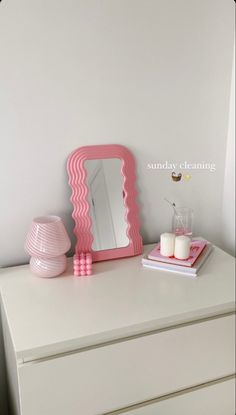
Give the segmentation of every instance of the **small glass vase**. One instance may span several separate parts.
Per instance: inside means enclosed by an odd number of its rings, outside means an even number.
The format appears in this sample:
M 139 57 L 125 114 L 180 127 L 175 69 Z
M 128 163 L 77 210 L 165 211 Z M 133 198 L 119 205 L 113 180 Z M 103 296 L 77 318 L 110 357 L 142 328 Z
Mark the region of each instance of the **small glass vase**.
M 173 233 L 177 236 L 184 235 L 189 237 L 192 238 L 193 230 L 193 209 L 186 207 L 182 207 L 176 208 L 175 206 L 174 216 L 173 214 L 172 229 Z

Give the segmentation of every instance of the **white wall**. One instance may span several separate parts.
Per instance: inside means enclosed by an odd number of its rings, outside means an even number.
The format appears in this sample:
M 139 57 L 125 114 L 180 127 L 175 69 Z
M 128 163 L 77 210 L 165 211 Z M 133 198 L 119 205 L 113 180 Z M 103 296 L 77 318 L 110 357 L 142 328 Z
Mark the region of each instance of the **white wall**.
M 224 247 L 230 254 L 235 255 L 235 55 L 234 57 L 231 87 L 230 105 L 229 122 L 227 143 L 225 169 L 224 185 L 223 206 L 222 222 L 223 244 Z
M 85 144 L 116 143 L 127 145 L 133 152 L 137 160 L 138 178 L 138 187 L 140 194 L 142 232 L 145 241 L 156 241 L 160 233 L 169 227 L 171 212 L 162 199 L 166 196 L 180 204 L 191 205 L 195 210 L 197 232 L 219 244 L 221 237 L 220 223 L 224 175 L 224 169 L 233 42 L 234 8 L 232 0 L 176 0 L 171 2 L 164 0 L 70 0 L 63 2 L 52 0 L 35 1 L 29 0 L 13 1 L 0 3 L 0 118 L 1 154 L 0 158 L 1 196 L 0 237 L 0 265 L 23 263 L 28 260 L 22 247 L 30 221 L 36 215 L 54 213 L 63 216 L 70 232 L 72 228 L 70 196 L 65 165 L 67 157 L 73 149 Z M 190 182 L 173 183 L 169 178 L 171 172 L 147 170 L 147 162 L 164 160 L 210 161 L 217 164 L 217 171 L 213 173 L 202 171 L 193 173 Z

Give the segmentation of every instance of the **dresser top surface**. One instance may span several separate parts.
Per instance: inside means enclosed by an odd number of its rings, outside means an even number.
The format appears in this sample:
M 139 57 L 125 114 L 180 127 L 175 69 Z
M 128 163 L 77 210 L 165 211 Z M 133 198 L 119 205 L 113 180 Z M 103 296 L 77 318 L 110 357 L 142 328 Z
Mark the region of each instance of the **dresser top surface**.
M 234 307 L 234 258 L 215 247 L 212 253 L 203 267 L 197 278 L 193 278 L 161 271 L 146 269 L 141 266 L 141 256 L 124 259 L 103 262 L 94 264 L 94 275 L 90 277 L 72 277 L 72 263 L 69 259 L 68 270 L 63 276 L 51 279 L 45 279 L 34 276 L 28 266 L 24 266 L 2 269 L 0 275 L 0 289 L 3 309 L 7 319 L 16 354 L 19 360 L 31 360 L 90 346 L 109 341 L 176 325 L 233 311 Z M 152 245 L 145 246 L 145 252 L 150 251 Z

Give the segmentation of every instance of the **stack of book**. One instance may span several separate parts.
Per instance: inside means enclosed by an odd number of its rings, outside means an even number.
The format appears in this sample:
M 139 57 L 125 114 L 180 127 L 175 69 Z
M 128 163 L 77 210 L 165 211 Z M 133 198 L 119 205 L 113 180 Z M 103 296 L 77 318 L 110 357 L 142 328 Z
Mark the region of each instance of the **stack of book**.
M 150 268 L 177 273 L 183 274 L 187 276 L 191 276 L 193 277 L 197 276 L 199 270 L 202 266 L 212 251 L 214 247 L 208 241 L 202 240 L 194 239 L 191 243 L 190 255 L 188 259 L 184 260 L 180 260 L 173 257 L 166 257 L 161 255 L 160 250 L 160 243 L 148 254 L 142 258 L 142 263 L 144 267 Z

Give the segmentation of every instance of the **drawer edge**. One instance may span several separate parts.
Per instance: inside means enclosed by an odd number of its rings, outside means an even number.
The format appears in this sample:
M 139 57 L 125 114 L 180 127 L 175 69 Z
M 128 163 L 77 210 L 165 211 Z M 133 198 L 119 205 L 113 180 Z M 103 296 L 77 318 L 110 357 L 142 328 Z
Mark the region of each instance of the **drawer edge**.
M 178 396 L 185 395 L 192 392 L 206 388 L 210 386 L 216 385 L 225 382 L 236 379 L 236 374 L 234 373 L 229 375 L 203 383 L 199 384 L 183 389 L 178 390 L 174 392 L 156 397 L 150 400 L 140 402 L 126 407 L 120 408 L 114 411 L 110 412 L 107 412 L 103 415 L 118 415 L 132 411 L 138 409 L 147 407 L 147 406 L 155 404 L 159 402 L 173 398 Z
M 17 361 L 17 365 L 35 364 L 40 363 L 45 361 L 57 359 L 66 356 L 81 353 L 87 351 L 92 350 L 103 347 L 128 341 L 139 338 L 153 335 L 159 333 L 197 324 L 208 321 L 227 317 L 235 315 L 235 310 L 233 310 L 228 312 L 198 319 L 171 325 L 162 327 L 147 331 L 140 332 L 136 334 L 127 335 L 123 337 L 118 337 L 111 340 L 103 341 L 96 343 L 85 345 L 77 346 L 67 349 L 66 347 L 53 353 L 53 348 L 57 345 L 52 345 L 52 351 L 44 354 L 38 354 L 36 350 L 34 354 L 29 354 L 23 357 L 19 358 L 16 353 Z

